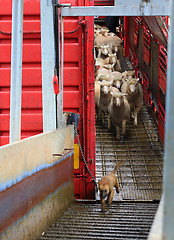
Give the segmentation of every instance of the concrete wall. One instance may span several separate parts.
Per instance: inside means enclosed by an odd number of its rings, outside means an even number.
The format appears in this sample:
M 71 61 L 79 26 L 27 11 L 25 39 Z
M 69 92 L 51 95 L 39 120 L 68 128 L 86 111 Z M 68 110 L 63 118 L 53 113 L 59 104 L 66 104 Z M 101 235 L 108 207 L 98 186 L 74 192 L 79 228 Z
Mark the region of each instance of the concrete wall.
M 28 138 L 18 142 L 4 146 L 0 148 L 0 239 L 7 240 L 7 239 L 20 240 L 37 239 L 45 229 L 68 208 L 74 200 L 74 183 L 73 174 L 74 152 L 74 133 L 72 125 L 65 128 Z

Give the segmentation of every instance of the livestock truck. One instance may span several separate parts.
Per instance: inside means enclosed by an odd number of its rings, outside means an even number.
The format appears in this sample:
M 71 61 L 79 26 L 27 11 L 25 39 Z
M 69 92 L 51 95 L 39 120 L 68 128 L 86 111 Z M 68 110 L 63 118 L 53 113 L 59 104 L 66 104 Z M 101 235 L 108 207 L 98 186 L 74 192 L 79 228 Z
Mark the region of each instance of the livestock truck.
M 131 2 L 132 8 L 128 6 L 127 2 L 118 4 L 111 1 L 48 1 L 42 2 L 35 0 L 25 1 L 21 3 L 14 3 L 12 8 L 12 0 L 0 2 L 0 148 L 1 154 L 0 231 L 1 239 L 146 239 L 148 235 L 162 195 L 163 187 L 163 172 L 165 113 L 168 49 L 169 9 L 165 2 L 145 1 L 135 4 Z M 95 77 L 94 62 L 94 23 L 104 26 L 108 15 L 113 16 L 120 16 L 119 36 L 123 39 L 124 55 L 122 61 L 123 70 L 133 69 L 143 88 L 144 102 L 138 116 L 138 125 L 134 126 L 132 119 L 127 123 L 126 139 L 117 140 L 114 131 L 108 131 L 107 126 L 95 120 L 95 94 L 94 83 Z M 98 188 L 98 180 L 107 173 L 111 171 L 121 159 L 122 163 L 116 174 L 118 179 L 120 192 L 114 195 L 113 204 L 104 211 L 101 210 Z M 63 112 L 76 113 L 80 116 L 78 127 L 63 125 Z M 18 57 L 13 62 L 12 57 L 17 57 L 22 48 L 22 63 L 18 65 Z M 23 44 L 15 45 L 18 41 L 22 32 Z M 20 87 L 17 82 L 22 75 L 22 82 Z M 19 47 L 15 53 L 15 46 Z M 19 128 L 18 134 L 14 131 Z M 17 100 L 20 94 L 21 100 Z

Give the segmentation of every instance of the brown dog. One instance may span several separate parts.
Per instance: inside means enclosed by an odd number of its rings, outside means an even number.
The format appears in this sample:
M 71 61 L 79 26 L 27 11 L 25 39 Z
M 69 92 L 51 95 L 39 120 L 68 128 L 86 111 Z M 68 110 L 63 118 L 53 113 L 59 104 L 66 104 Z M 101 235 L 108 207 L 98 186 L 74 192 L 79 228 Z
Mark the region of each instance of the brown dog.
M 99 187 L 100 194 L 100 198 L 102 206 L 102 210 L 106 209 L 105 208 L 105 198 L 107 198 L 108 204 L 109 205 L 111 204 L 113 199 L 114 193 L 114 187 L 116 188 L 116 192 L 119 193 L 118 179 L 117 178 L 115 175 L 116 171 L 119 167 L 122 162 L 123 161 L 119 161 L 114 169 L 108 174 L 107 174 L 100 179 L 98 183 Z

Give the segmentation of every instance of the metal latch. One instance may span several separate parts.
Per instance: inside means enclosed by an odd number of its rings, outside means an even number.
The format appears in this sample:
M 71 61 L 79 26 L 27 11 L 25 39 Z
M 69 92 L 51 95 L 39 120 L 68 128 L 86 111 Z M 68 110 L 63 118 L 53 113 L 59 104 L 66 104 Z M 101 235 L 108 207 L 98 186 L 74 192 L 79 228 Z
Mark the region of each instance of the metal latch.
M 54 5 L 58 8 L 71 7 L 71 3 L 63 4 L 59 4 L 59 3 Z

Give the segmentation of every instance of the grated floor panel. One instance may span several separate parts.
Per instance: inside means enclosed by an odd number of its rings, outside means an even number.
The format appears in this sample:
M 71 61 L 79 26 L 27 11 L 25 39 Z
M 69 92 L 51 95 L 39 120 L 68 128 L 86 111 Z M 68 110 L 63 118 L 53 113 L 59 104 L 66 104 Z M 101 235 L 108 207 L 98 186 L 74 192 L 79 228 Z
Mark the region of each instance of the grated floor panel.
M 114 200 L 142 200 L 146 201 L 153 200 L 160 200 L 162 191 L 162 183 L 163 161 L 163 149 L 158 139 L 158 133 L 156 124 L 147 109 L 143 106 L 138 116 L 138 126 L 134 127 L 132 119 L 127 125 L 127 132 L 125 140 L 116 140 L 114 132 L 109 132 L 107 128 L 107 120 L 105 126 L 101 126 L 100 122 L 96 122 L 96 180 L 98 180 L 107 173 L 111 171 L 119 160 L 123 160 L 119 170 L 117 171 L 117 175 L 119 183 L 120 191 L 119 195 L 115 193 Z M 95 198 L 99 199 L 98 193 Z
M 86 239 L 95 240 L 108 240 L 117 239 L 121 240 L 125 239 L 134 240 L 140 240 L 147 239 L 148 234 L 156 212 L 158 204 L 154 203 L 137 203 L 119 202 L 115 202 L 105 211 L 101 211 L 101 207 L 100 204 L 93 204 L 89 203 L 83 204 L 74 204 L 65 212 L 63 216 L 56 221 L 48 230 L 48 231 L 42 234 L 40 240 L 59 239 L 63 240 L 74 239 L 82 240 Z

